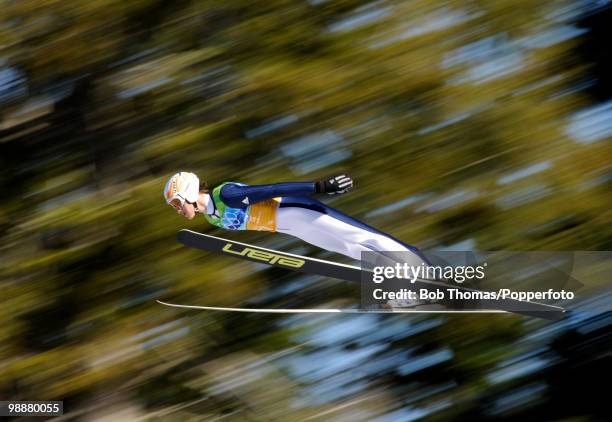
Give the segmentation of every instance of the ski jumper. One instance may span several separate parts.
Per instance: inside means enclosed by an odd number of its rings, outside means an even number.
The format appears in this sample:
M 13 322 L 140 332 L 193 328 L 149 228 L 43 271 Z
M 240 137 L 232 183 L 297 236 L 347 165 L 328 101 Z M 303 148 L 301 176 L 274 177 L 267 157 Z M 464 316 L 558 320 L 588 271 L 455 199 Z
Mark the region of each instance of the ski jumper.
M 368 251 L 382 252 L 387 251 L 395 251 L 412 252 L 417 260 L 426 261 L 421 252 L 413 246 L 409 245 L 328 206 L 310 196 L 315 194 L 315 182 L 293 182 L 251 186 L 234 182 L 226 182 L 214 188 L 210 194 L 212 202 L 212 212 L 204 214 L 206 219 L 212 224 L 218 227 L 231 230 L 258 230 L 284 233 L 298 238 L 315 246 L 361 260 L 361 252 Z

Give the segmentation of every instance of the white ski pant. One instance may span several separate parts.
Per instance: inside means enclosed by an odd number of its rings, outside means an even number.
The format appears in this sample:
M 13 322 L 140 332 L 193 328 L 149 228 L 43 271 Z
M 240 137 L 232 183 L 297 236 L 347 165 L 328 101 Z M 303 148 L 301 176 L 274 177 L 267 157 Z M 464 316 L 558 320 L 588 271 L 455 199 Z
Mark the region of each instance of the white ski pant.
M 408 260 L 418 265 L 423 261 L 417 249 L 397 241 L 385 234 L 326 206 L 324 210 L 332 212 L 322 212 L 301 207 L 288 206 L 284 204 L 277 209 L 276 231 L 300 238 L 306 242 L 326 250 L 336 252 L 358 260 L 362 260 L 361 253 L 371 251 L 379 252 L 388 251 L 395 251 L 410 252 L 413 259 Z

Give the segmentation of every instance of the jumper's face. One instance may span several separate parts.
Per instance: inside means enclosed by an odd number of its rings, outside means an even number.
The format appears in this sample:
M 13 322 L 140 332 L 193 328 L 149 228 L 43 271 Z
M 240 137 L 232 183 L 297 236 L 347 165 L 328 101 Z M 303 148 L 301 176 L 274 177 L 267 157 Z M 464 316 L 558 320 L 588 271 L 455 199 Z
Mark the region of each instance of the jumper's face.
M 194 218 L 196 213 L 194 206 L 186 201 L 182 202 L 177 198 L 170 202 L 170 204 L 177 212 L 177 213 L 190 220 Z

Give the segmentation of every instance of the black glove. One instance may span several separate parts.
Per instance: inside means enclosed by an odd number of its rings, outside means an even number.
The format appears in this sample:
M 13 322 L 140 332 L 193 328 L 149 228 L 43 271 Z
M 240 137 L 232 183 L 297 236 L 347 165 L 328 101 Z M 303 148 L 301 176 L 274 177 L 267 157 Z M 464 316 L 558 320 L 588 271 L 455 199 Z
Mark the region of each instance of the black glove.
M 332 195 L 337 194 L 341 194 L 345 193 L 351 189 L 354 185 L 353 181 L 348 175 L 343 174 L 336 176 L 332 176 L 319 181 L 315 182 L 315 188 L 317 193 L 326 193 Z

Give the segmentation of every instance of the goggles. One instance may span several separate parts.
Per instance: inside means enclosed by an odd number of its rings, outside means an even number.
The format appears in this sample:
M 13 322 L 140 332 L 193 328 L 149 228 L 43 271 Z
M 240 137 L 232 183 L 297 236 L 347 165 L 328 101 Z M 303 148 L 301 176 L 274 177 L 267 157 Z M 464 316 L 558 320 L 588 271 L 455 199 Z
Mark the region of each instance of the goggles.
M 167 203 L 175 209 L 175 210 L 180 211 L 186 200 L 177 194 L 176 194 L 166 201 L 168 202 Z

